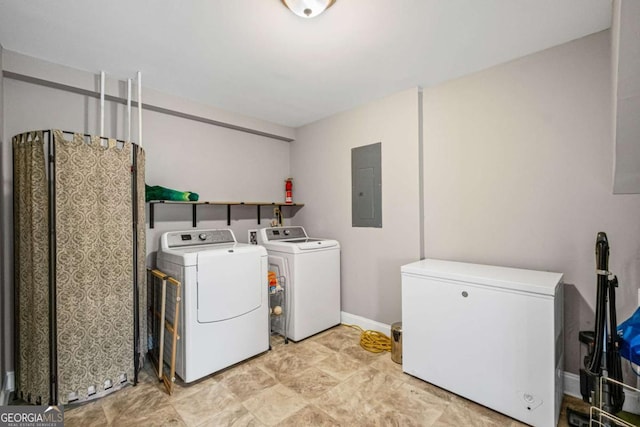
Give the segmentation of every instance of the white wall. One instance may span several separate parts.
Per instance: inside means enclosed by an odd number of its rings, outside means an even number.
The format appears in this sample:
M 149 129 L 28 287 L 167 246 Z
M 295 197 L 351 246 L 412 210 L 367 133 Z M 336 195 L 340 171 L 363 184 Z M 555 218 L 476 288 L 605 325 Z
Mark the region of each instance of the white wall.
M 424 91 L 424 135 L 426 256 L 430 257 L 562 272 L 568 287 L 565 307 L 567 371 L 576 372 L 580 363 L 577 332 L 592 326 L 596 287 L 594 246 L 597 231 L 606 231 L 611 247 L 610 270 L 619 275 L 618 316 L 621 321 L 630 315 L 637 303 L 637 290 L 640 286 L 640 195 L 612 195 L 611 85 L 609 32 L 605 31 Z
M 222 110 L 212 106 L 198 103 L 154 90 L 146 87 L 143 92 L 143 105 L 161 109 L 173 110 L 183 114 L 188 114 L 225 124 L 291 140 L 295 134 L 295 129 L 286 126 L 280 125 Z M 99 90 L 99 70 L 92 73 L 57 64 L 4 49 L 3 56 L 3 71 L 34 79 L 38 79 L 58 85 L 91 92 L 98 94 Z M 105 88 L 106 95 L 120 97 L 123 101 L 126 97 L 126 78 L 117 78 L 107 73 Z M 135 102 L 137 89 L 133 81 L 134 100 Z M 130 77 L 136 77 L 133 71 Z M 134 130 L 131 135 L 138 135 Z M 106 127 L 110 124 L 105 121 Z M 92 116 L 97 120 L 98 116 Z
M 289 175 L 289 143 L 156 113 L 150 112 L 144 118 L 146 162 L 146 180 L 149 185 L 159 185 L 198 193 L 201 200 L 224 201 L 284 201 L 284 181 Z M 191 229 L 191 206 L 155 206 L 156 223 L 154 229 L 147 229 L 147 243 L 148 253 L 156 252 L 160 231 Z M 261 225 L 257 224 L 256 206 L 245 207 L 233 206 L 231 227 L 239 241 L 247 242 L 247 229 L 266 227 L 273 213 L 269 207 L 263 207 Z M 198 210 L 198 228 L 217 227 L 227 228 L 226 217 L 226 206 L 200 206 Z M 289 215 L 289 208 L 283 208 L 284 216 Z
M 225 201 L 284 201 L 284 179 L 289 176 L 289 143 L 284 141 L 152 111 L 145 110 L 143 114 L 144 146 L 146 154 L 146 183 L 197 192 L 202 200 Z M 99 100 L 85 95 L 5 77 L 2 81 L 4 86 L 4 127 L 2 153 L 2 211 L 5 227 L 3 231 L 4 276 L 1 290 L 7 295 L 4 300 L 9 308 L 2 326 L 9 332 L 2 345 L 8 356 L 7 367 L 13 368 L 12 276 L 12 193 L 11 136 L 25 131 L 52 128 L 96 134 L 99 126 Z M 232 207 L 232 226 L 227 227 L 225 207 L 199 207 L 197 228 L 232 228 L 239 241 L 247 241 L 247 229 L 258 228 L 255 207 Z M 147 252 L 149 265 L 153 265 L 160 232 L 168 230 L 191 229 L 191 208 L 187 206 L 158 206 L 156 210 L 156 224 L 153 230 L 147 229 Z M 10 52 L 12 70 L 42 77 L 43 69 L 52 69 L 51 76 L 77 88 L 86 89 L 85 81 L 95 81 L 95 76 L 90 73 L 70 69 L 30 58 L 26 58 L 27 66 L 15 66 L 24 57 Z M 216 119 L 215 113 L 203 106 L 153 92 L 150 100 L 162 107 Z M 105 133 L 110 137 L 125 138 L 124 105 L 112 102 L 106 102 Z M 227 123 L 244 127 L 255 124 L 257 131 L 277 134 L 289 137 L 294 135 L 294 130 L 226 113 L 222 116 Z M 272 216 L 272 210 L 264 207 L 262 227 L 266 225 Z M 132 136 L 137 140 L 137 127 L 133 126 Z M 117 92 L 123 86 L 111 81 Z M 298 212 L 285 210 L 285 215 Z
M 400 265 L 419 259 L 418 122 L 418 90 L 414 89 L 399 93 L 367 105 L 317 122 L 298 129 L 296 141 L 291 144 L 291 171 L 294 178 L 293 199 L 307 204 L 292 221 L 306 227 L 310 235 L 338 239 L 341 244 L 342 311 L 389 324 L 401 320 L 400 279 Z M 382 228 L 359 228 L 351 226 L 351 148 L 382 142 Z

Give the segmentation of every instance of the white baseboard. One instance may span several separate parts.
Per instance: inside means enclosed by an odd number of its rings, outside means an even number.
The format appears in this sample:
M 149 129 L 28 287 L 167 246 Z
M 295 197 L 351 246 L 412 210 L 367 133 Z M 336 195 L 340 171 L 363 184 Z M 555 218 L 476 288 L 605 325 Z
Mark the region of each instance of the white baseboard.
M 582 396 L 580 390 L 580 383 L 579 376 L 575 374 L 564 371 L 564 394 L 577 398 L 582 399 Z
M 564 394 L 581 399 L 582 397 L 580 390 L 580 376 L 569 372 L 564 372 Z M 623 410 L 635 414 L 640 413 L 640 393 L 628 389 L 624 389 L 625 399 L 623 406 Z
M 391 332 L 391 327 L 390 325 L 379 322 L 356 315 L 344 312 L 341 312 L 341 323 L 349 325 L 356 325 L 360 327 L 365 330 L 372 330 L 377 331 L 389 336 Z
M 15 372 L 11 371 L 6 373 L 4 380 L 2 389 L 0 391 L 0 406 L 5 406 L 8 404 L 8 400 L 11 392 L 15 390 L 15 378 L 14 373 Z
M 15 376 L 14 371 L 8 371 L 5 376 L 5 380 L 3 389 L 10 392 L 15 390 Z

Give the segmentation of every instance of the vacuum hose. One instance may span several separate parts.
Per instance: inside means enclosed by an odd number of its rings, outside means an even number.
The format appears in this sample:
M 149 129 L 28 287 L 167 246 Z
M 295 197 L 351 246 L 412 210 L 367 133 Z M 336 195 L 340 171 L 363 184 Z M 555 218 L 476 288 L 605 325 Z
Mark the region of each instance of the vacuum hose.
M 599 232 L 596 241 L 597 288 L 594 348 L 592 353 L 589 358 L 588 365 L 585 366 L 589 374 L 596 376 L 600 375 L 602 366 L 602 355 L 604 348 L 604 341 L 605 327 L 608 284 L 608 265 L 609 247 L 607 237 L 604 232 Z
M 617 329 L 616 304 L 615 292 L 618 282 L 615 276 L 610 280 L 608 268 L 609 248 L 607 237 L 604 232 L 599 232 L 596 241 L 597 283 L 597 296 L 595 325 L 593 349 L 585 362 L 585 370 L 597 381 L 602 374 L 603 369 L 602 360 L 603 353 L 605 353 L 607 376 L 616 381 L 622 382 L 622 371 L 619 350 L 619 338 L 616 333 Z M 608 400 L 606 404 L 612 413 L 621 412 L 624 401 L 624 394 L 621 386 L 613 383 L 608 383 Z M 610 321 L 607 325 L 607 314 Z M 609 332 L 607 335 L 607 327 Z

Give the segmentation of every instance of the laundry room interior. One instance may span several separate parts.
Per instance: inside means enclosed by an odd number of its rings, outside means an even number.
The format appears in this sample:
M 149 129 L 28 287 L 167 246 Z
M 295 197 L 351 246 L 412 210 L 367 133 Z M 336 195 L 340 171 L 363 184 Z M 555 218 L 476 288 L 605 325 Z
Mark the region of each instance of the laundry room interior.
M 619 413 L 632 426 L 639 420 L 640 342 L 624 345 L 611 329 L 632 317 L 640 305 L 640 29 L 640 3 L 636 0 L 508 1 L 261 0 L 162 2 L 32 1 L 0 0 L 1 278 L 0 378 L 2 407 L 63 406 L 65 425 L 537 425 L 588 425 L 590 411 Z M 118 250 L 105 247 L 125 238 L 94 230 L 84 240 L 75 222 L 117 223 L 121 211 L 129 222 L 120 224 L 127 241 L 125 297 L 104 294 L 105 306 L 127 303 L 127 368 L 120 387 L 94 383 L 65 389 L 65 346 L 77 325 L 64 330 L 66 318 L 82 311 L 92 326 L 79 336 L 97 336 L 90 349 L 78 349 L 78 360 L 115 345 L 99 327 L 98 281 L 63 304 L 65 278 L 82 288 L 83 266 L 92 264 L 97 278 L 118 278 Z M 64 190 L 64 167 L 85 167 L 82 160 L 64 162 L 62 146 L 72 141 L 111 150 L 132 149 L 121 168 L 127 181 L 112 208 L 81 211 L 91 198 L 110 198 L 106 182 L 86 169 L 69 172 L 101 186 L 101 196 Z M 203 272 L 225 284 L 208 295 L 236 326 L 203 329 L 219 320 L 203 311 Z M 19 146 L 37 143 L 43 151 L 41 175 L 27 168 L 18 180 Z M 40 261 L 47 264 L 41 293 L 17 292 Z M 460 307 L 482 292 L 501 294 L 467 310 Z M 36 192 L 34 185 L 48 194 L 43 203 L 17 207 Z M 166 190 L 170 197 L 144 199 L 144 185 Z M 39 366 L 45 382 L 36 386 L 25 365 Z M 72 270 L 74 244 L 88 255 Z M 624 347 L 615 369 L 606 363 L 617 346 Z M 221 244 L 221 259 L 204 250 Z M 50 242 L 37 259 L 36 241 Z M 256 316 L 249 325 L 238 319 L 248 312 Z M 276 288 L 284 294 L 274 314 Z M 362 341 L 373 330 L 374 349 Z M 308 305 L 298 301 L 307 283 Z M 69 371 L 92 371 L 78 362 Z M 28 348 L 42 346 L 42 359 Z M 33 386 L 44 392 L 20 394 Z M 175 334 L 164 331 L 176 320 Z M 610 376 L 625 386 L 606 383 Z M 295 239 L 295 248 L 279 249 Z M 285 320 L 274 331 L 275 317 Z

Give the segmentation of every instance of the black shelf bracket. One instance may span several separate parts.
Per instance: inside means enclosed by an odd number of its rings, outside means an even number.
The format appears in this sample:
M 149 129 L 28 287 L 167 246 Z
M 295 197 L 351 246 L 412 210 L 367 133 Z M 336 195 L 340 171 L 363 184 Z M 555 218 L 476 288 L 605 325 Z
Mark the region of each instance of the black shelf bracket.
M 191 203 L 192 207 L 192 227 L 197 228 L 197 209 L 198 205 L 226 205 L 227 209 L 227 226 L 231 226 L 231 205 L 247 205 L 247 203 L 243 202 L 223 203 L 225 202 L 212 202 L 206 201 L 204 202 L 199 202 Z M 261 224 L 261 206 L 268 206 L 277 207 L 281 212 L 282 207 L 291 206 L 298 207 L 305 206 L 302 204 L 286 204 L 271 202 L 273 203 L 260 203 L 248 202 L 249 205 L 256 205 L 257 212 L 257 224 Z M 149 201 L 149 228 L 153 229 L 155 224 L 155 205 L 159 203 L 165 203 L 165 201 Z M 167 203 L 180 204 L 180 202 L 175 202 L 171 201 Z

